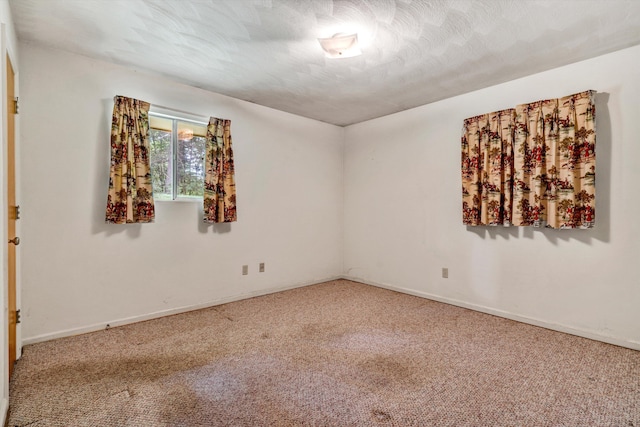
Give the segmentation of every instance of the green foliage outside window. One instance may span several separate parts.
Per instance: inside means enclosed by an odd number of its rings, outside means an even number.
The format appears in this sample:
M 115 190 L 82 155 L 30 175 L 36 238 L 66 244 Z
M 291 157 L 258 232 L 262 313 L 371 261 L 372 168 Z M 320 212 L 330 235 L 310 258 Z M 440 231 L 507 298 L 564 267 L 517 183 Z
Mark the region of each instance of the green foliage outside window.
M 176 119 L 150 116 L 151 128 L 149 134 L 151 175 L 155 200 L 173 200 L 177 198 L 202 198 L 204 190 L 204 163 L 206 140 L 204 136 L 206 132 L 206 126 Z

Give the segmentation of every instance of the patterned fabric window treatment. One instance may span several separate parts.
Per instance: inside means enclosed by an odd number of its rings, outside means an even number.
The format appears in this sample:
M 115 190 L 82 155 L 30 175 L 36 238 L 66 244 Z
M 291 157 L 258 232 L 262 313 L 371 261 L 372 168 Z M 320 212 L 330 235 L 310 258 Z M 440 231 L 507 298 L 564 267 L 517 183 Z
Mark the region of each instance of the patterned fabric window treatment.
M 213 223 L 235 222 L 237 220 L 236 205 L 235 170 L 230 129 L 231 121 L 211 117 L 207 128 L 204 191 L 204 222 Z
M 573 228 L 592 228 L 595 224 L 595 144 L 596 140 L 594 91 L 587 91 L 557 99 L 545 100 L 517 106 L 515 110 L 508 110 L 469 118 L 464 121 L 462 143 L 463 223 L 467 225 L 514 225 L 568 229 Z
M 514 109 L 509 109 L 466 119 L 464 123 L 462 141 L 463 223 L 469 225 L 495 225 L 502 224 L 507 226 L 511 223 L 512 189 L 513 124 Z
M 154 221 L 155 213 L 150 171 L 148 134 L 149 130 L 149 122 L 148 113 L 150 104 L 146 102 L 121 96 L 115 96 L 111 132 L 111 160 L 109 186 L 106 213 L 106 222 L 120 224 L 129 223 L 148 223 Z

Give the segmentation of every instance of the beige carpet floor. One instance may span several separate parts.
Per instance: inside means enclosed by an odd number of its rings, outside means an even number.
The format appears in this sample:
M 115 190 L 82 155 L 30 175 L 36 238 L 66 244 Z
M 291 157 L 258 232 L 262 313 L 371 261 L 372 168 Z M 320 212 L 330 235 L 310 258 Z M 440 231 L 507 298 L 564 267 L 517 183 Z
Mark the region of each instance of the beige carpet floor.
M 339 280 L 98 332 L 26 346 L 10 385 L 10 426 L 505 426 L 599 426 L 640 427 L 640 352 L 556 332 L 452 306 L 344 280 Z

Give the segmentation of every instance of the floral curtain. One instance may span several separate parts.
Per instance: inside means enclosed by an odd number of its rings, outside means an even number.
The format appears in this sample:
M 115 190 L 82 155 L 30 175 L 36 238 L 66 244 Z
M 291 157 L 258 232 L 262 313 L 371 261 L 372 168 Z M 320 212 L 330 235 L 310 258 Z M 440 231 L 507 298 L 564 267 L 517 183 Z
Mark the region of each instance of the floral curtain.
M 148 112 L 150 104 L 146 102 L 117 95 L 114 99 L 111 134 L 111 160 L 109 186 L 106 214 L 106 221 L 110 223 L 146 223 L 154 221 L 155 213 L 150 171 L 148 134 L 149 128 Z
M 204 195 L 204 221 L 214 223 L 233 222 L 237 220 L 236 209 L 236 194 L 234 172 L 234 162 L 230 129 L 231 121 L 211 117 L 208 125 L 206 143 L 206 149 Z
M 515 108 L 469 118 L 464 121 L 462 136 L 462 169 L 463 223 L 467 225 L 511 225 L 556 228 L 592 228 L 595 223 L 595 91 L 586 91 L 558 99 L 546 100 L 520 105 Z
M 466 119 L 464 122 L 462 140 L 462 183 L 463 205 L 463 223 L 467 225 L 511 225 L 512 191 L 513 126 L 514 112 L 513 108 Z
M 514 190 L 514 225 L 555 228 L 592 228 L 595 222 L 595 116 L 594 91 L 587 91 L 557 99 L 547 100 L 516 106 L 515 160 L 514 167 L 516 172 Z

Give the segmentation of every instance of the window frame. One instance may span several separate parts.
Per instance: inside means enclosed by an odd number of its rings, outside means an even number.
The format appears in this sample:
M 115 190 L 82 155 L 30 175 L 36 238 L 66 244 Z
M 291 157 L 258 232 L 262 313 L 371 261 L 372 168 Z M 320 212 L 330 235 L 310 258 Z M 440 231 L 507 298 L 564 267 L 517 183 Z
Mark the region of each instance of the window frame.
M 149 112 L 149 130 L 156 129 L 151 126 L 151 117 L 158 117 L 156 118 L 171 120 L 171 156 L 170 154 L 172 177 L 171 175 L 172 189 L 170 199 L 156 199 L 153 201 L 162 202 L 196 202 L 201 203 L 203 200 L 203 196 L 186 196 L 178 194 L 178 170 L 177 166 L 178 162 L 178 122 L 190 123 L 207 128 L 209 123 L 195 117 L 193 118 L 166 113 L 152 109 Z M 204 168 L 205 157 L 203 160 L 203 171 L 206 175 Z M 206 158 L 206 141 L 205 143 L 205 156 Z

